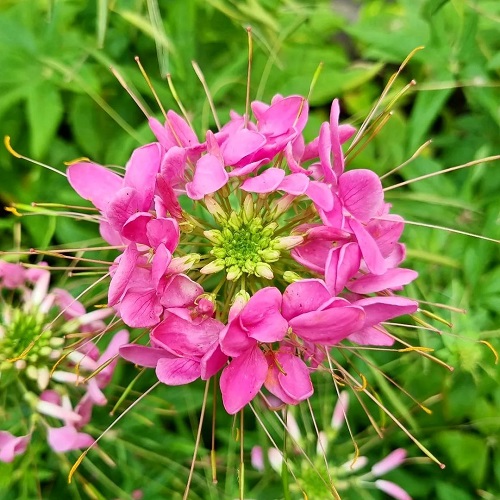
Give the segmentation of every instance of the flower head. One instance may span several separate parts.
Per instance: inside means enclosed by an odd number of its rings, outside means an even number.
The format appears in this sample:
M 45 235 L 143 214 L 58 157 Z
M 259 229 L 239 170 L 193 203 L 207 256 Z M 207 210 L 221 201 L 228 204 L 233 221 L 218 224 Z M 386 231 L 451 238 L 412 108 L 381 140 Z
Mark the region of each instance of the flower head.
M 369 170 L 346 171 L 342 145 L 355 131 L 350 125 L 339 125 L 339 102 L 333 101 L 330 120 L 322 125 L 317 138 L 306 145 L 302 133 L 308 118 L 308 102 L 302 96 L 275 96 L 270 104 L 255 101 L 251 106 L 255 120 L 231 112 L 230 120 L 216 133 L 207 130 L 201 143 L 182 117 L 169 110 L 164 127 L 154 118 L 149 123 L 158 141 L 134 150 L 123 177 L 93 162 L 70 165 L 67 176 L 74 189 L 100 209 L 101 233 L 110 243 L 119 241 L 125 246 L 110 270 L 109 302 L 128 326 L 150 328 L 150 347 L 133 345 L 122 347 L 121 356 L 140 365 L 155 368 L 160 382 L 176 385 L 210 377 L 222 369 L 220 384 L 224 406 L 230 414 L 239 411 L 264 388 L 288 404 L 296 404 L 311 396 L 313 389 L 310 374 L 320 366 L 330 348 L 346 340 L 363 344 L 389 345 L 393 342 L 380 323 L 396 316 L 414 312 L 418 303 L 393 294 L 417 277 L 414 271 L 398 267 L 404 256 L 404 248 L 398 241 L 404 223 L 400 217 L 390 215 L 378 176 Z M 210 308 L 200 307 L 209 296 Z
M 26 268 L 21 265 L 0 261 L 0 292 L 2 296 L 0 314 L 0 372 L 6 396 L 6 403 L 14 419 L 1 423 L 25 434 L 16 436 L 7 431 L 0 431 L 0 461 L 12 461 L 16 455 L 24 453 L 40 421 L 49 445 L 55 452 L 64 452 L 89 446 L 95 441 L 90 435 L 80 430 L 90 421 L 93 405 L 104 405 L 107 401 L 101 390 L 110 382 L 116 361 L 119 346 L 128 342 L 128 334 L 124 329 L 112 338 L 106 350 L 101 355 L 97 346 L 90 340 L 84 340 L 74 349 L 63 356 L 66 334 L 81 332 L 84 337 L 92 337 L 107 328 L 102 320 L 111 313 L 112 309 L 102 309 L 87 313 L 83 305 L 63 289 L 49 289 L 50 273 L 43 264 L 38 268 Z M 71 400 L 76 396 L 76 403 L 74 409 Z M 26 423 L 27 413 L 30 417 Z

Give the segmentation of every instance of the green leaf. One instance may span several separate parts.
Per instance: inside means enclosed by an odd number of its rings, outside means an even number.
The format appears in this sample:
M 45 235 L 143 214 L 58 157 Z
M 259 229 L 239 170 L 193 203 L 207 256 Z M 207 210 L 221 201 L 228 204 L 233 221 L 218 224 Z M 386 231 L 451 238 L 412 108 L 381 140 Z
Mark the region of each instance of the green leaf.
M 99 48 L 103 48 L 105 40 L 106 33 L 108 21 L 108 0 L 97 0 L 97 20 L 96 24 L 97 38 L 97 45 Z
M 438 500 L 451 500 L 449 499 L 458 500 L 472 500 L 473 497 L 466 493 L 463 489 L 453 485 L 453 484 L 441 482 L 438 482 L 436 486 Z
M 421 12 L 423 17 L 431 21 L 432 21 L 432 16 L 436 14 L 449 0 L 426 0 L 422 7 Z
M 475 486 L 481 486 L 485 477 L 487 464 L 488 450 L 486 443 L 484 439 L 475 435 L 459 431 L 445 431 L 437 434 L 437 441 L 448 456 L 451 463 L 457 472 L 466 473 Z
M 55 134 L 63 116 L 63 103 L 59 92 L 51 82 L 46 80 L 31 89 L 27 97 L 27 107 L 28 121 L 30 132 L 30 150 L 32 155 L 37 158 L 43 157 L 47 152 L 51 143 L 54 139 Z

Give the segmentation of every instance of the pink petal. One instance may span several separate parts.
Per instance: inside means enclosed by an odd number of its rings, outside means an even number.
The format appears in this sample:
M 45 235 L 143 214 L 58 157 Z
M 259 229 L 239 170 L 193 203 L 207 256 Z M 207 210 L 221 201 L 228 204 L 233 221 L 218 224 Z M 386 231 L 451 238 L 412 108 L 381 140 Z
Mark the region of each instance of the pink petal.
M 301 96 L 290 96 L 280 100 L 268 108 L 258 119 L 258 131 L 269 137 L 274 137 L 286 134 L 293 126 L 299 134 L 304 127 L 308 113 L 308 105 L 306 100 Z
M 136 328 L 150 327 L 155 325 L 159 322 L 163 309 L 158 298 L 155 290 L 136 287 L 128 289 L 120 305 L 120 315 L 125 324 L 131 327 Z
M 362 224 L 355 219 L 350 219 L 349 224 L 356 238 L 364 260 L 369 270 L 374 274 L 380 275 L 385 273 L 387 270 L 387 265 L 375 241 Z
M 290 141 L 286 146 L 284 152 L 285 158 L 287 162 L 289 168 L 292 173 L 302 173 L 306 174 L 309 172 L 301 166 L 295 158 L 293 150 L 293 145 Z
M 162 242 L 156 249 L 153 259 L 151 269 L 151 279 L 155 289 L 158 287 L 160 281 L 164 276 L 172 259 L 172 255 Z
M 206 154 L 197 161 L 193 181 L 186 184 L 186 192 L 189 197 L 194 200 L 201 200 L 205 195 L 213 193 L 225 185 L 228 180 L 228 175 L 224 168 L 224 166 L 220 159 L 211 154 Z
M 111 306 L 115 305 L 120 299 L 125 291 L 136 265 L 139 255 L 135 244 L 132 244 L 127 247 L 125 251 L 121 256 L 117 267 L 110 284 L 108 294 L 108 304 Z
M 67 172 L 69 182 L 75 191 L 83 198 L 92 202 L 99 210 L 104 211 L 115 195 L 118 190 L 122 187 L 123 180 L 120 176 L 97 164 L 93 163 L 76 163 L 68 167 Z
M 330 189 L 327 185 L 321 182 L 315 181 L 311 181 L 308 186 L 306 193 L 307 195 L 318 207 L 327 212 L 333 209 L 334 199 Z
M 193 147 L 199 144 L 199 142 L 194 132 L 185 120 L 179 115 L 170 109 L 167 113 L 167 118 L 165 128 L 173 143 L 183 147 Z
M 289 400 L 294 402 L 290 404 L 296 404 L 310 397 L 314 391 L 309 374 L 309 370 L 304 362 L 298 357 L 292 354 L 284 352 L 278 352 L 277 357 L 278 361 L 284 371 L 279 370 L 278 379 L 280 385 Z M 275 394 L 286 403 L 280 395 Z
M 305 193 L 308 187 L 309 183 L 309 177 L 302 173 L 293 173 L 286 176 L 283 180 L 279 185 L 277 189 L 293 195 L 300 195 Z
M 347 284 L 347 288 L 354 293 L 365 294 L 377 292 L 388 289 L 398 289 L 414 280 L 418 277 L 418 273 L 414 270 L 402 268 L 388 269 L 383 275 L 376 275 L 370 274 L 362 276 L 354 281 Z
M 200 362 L 201 376 L 201 380 L 207 380 L 213 376 L 221 370 L 226 364 L 228 359 L 227 355 L 223 353 L 218 343 L 215 343 L 211 349 L 204 355 Z
M 285 176 L 285 171 L 279 168 L 271 167 L 258 176 L 249 178 L 241 185 L 240 189 L 248 192 L 263 193 L 275 192 Z
M 128 331 L 123 329 L 113 335 L 113 336 L 107 347 L 99 358 L 97 362 L 99 364 L 103 364 L 118 354 L 120 349 L 122 345 L 126 344 L 129 340 L 130 335 Z M 107 367 L 99 373 L 101 373 L 109 367 Z
M 51 292 L 55 297 L 54 303 L 62 310 L 63 314 L 66 319 L 76 318 L 85 314 L 85 307 L 77 300 L 65 289 L 55 288 Z
M 243 128 L 231 134 L 221 147 L 225 165 L 239 165 L 240 161 L 253 153 L 263 146 L 266 142 L 266 138 L 260 133 Z
M 253 446 L 251 452 L 251 463 L 254 468 L 260 472 L 263 472 L 265 468 L 264 463 L 263 450 L 261 446 Z
M 336 430 L 340 429 L 345 421 L 348 408 L 349 400 L 349 393 L 344 390 L 339 395 L 337 402 L 336 402 L 332 416 L 331 427 Z
M 230 178 L 231 177 L 245 176 L 255 171 L 261 166 L 267 164 L 272 160 L 266 157 L 252 162 L 245 165 L 241 167 L 235 168 L 228 174 Z
M 334 248 L 330 251 L 325 267 L 325 277 L 326 285 L 333 295 L 338 295 L 345 287 L 349 279 L 353 277 L 359 270 L 361 259 L 361 255 L 359 247 L 356 243 L 349 243 L 340 247 Z
M 380 490 L 397 500 L 412 500 L 409 494 L 402 488 L 396 484 L 392 482 L 380 479 L 375 481 L 375 486 Z
M 187 154 L 185 149 L 180 147 L 174 146 L 169 149 L 163 157 L 159 176 L 167 182 L 173 185 L 177 184 L 184 176 L 184 171 L 186 167 L 186 162 Z
M 375 240 L 383 256 L 386 257 L 392 253 L 401 235 L 404 228 L 404 220 L 402 217 L 395 215 L 390 215 L 390 220 L 373 220 L 368 223 L 367 228 L 368 231 Z
M 377 175 L 371 170 L 360 169 L 356 169 L 344 173 L 338 178 L 339 195 L 345 208 L 349 211 L 350 214 L 361 222 L 366 222 L 378 215 L 384 203 L 384 198 L 381 181 Z
M 72 426 L 68 425 L 60 428 L 48 428 L 48 443 L 52 449 L 56 452 L 62 453 L 78 449 L 86 448 L 92 445 L 95 440 L 88 434 L 79 432 Z
M 163 243 L 168 250 L 172 253 L 174 252 L 179 242 L 180 236 L 180 232 L 178 224 L 175 219 L 169 218 L 159 218 L 151 220 L 147 227 L 147 234 L 151 247 L 155 248 Z
M 171 216 L 178 219 L 182 217 L 182 208 L 179 203 L 177 197 L 171 184 L 166 179 L 163 175 L 157 175 L 157 189 L 160 200 L 164 207 L 168 212 Z M 165 218 L 167 214 L 163 213 L 163 214 L 159 212 L 158 208 L 156 208 L 157 213 L 157 217 L 161 218 Z
M 338 127 L 338 134 L 340 143 L 342 144 L 347 141 L 355 134 L 357 129 L 351 125 L 347 124 L 343 124 Z
M 241 326 L 238 318 L 231 322 L 225 329 L 221 331 L 220 339 L 219 339 L 222 351 L 227 355 L 235 357 L 240 356 L 257 344 L 256 340 L 248 336 L 248 331 L 244 330 Z
M 373 465 L 371 469 L 371 473 L 375 476 L 381 476 L 394 469 L 398 467 L 405 461 L 407 454 L 405 449 L 400 448 L 395 450 L 385 457 L 385 458 Z
M 283 302 L 282 311 L 283 317 L 289 320 L 302 314 L 317 310 L 326 302 L 331 299 L 331 295 L 323 281 L 318 279 L 304 279 L 290 284 L 285 290 L 283 294 Z
M 161 297 L 161 303 L 165 308 L 188 307 L 192 306 L 197 298 L 204 292 L 203 287 L 184 274 L 174 275 L 165 288 Z
M 288 326 L 287 322 L 280 313 L 282 298 L 281 294 L 277 288 L 271 287 L 267 287 L 258 291 L 252 296 L 240 315 L 240 320 L 241 326 L 247 330 L 250 337 L 262 342 L 273 342 L 282 340 L 286 333 Z
M 366 321 L 365 326 L 374 325 L 387 320 L 401 315 L 414 313 L 418 308 L 418 302 L 402 297 L 391 296 L 389 297 L 372 297 L 359 300 L 354 303 L 357 306 L 363 307 L 366 314 Z
M 24 453 L 29 443 L 31 438 L 31 434 L 23 436 L 15 436 L 10 433 L 6 431 L 0 431 L 0 462 L 12 462 L 17 455 Z
M 321 125 L 318 142 L 318 151 L 320 160 L 321 168 L 323 172 L 324 180 L 325 182 L 330 183 L 335 181 L 335 176 L 333 172 L 332 164 L 331 159 L 331 146 L 330 127 L 329 123 L 326 122 Z
M 163 358 L 175 358 L 175 356 L 164 349 L 150 347 L 134 344 L 129 344 L 120 347 L 119 353 L 122 358 L 137 365 L 150 368 L 155 368 L 159 360 Z
M 200 365 L 199 361 L 193 360 L 186 358 L 163 358 L 158 361 L 156 368 L 156 374 L 159 381 L 165 384 L 174 386 L 187 384 L 194 381 L 200 377 Z
M 207 318 L 200 323 L 195 323 L 189 320 L 186 320 L 171 313 L 167 313 L 164 320 L 158 325 L 154 329 L 151 333 L 151 339 L 156 345 L 164 347 L 173 353 L 179 356 L 186 356 L 200 358 L 218 341 L 218 336 L 223 327 L 222 323 L 212 318 Z
M 325 271 L 325 265 L 331 246 L 331 242 L 326 240 L 313 240 L 292 249 L 291 256 L 298 262 L 304 266 L 312 270 L 323 274 Z
M 291 319 L 289 323 L 294 333 L 303 339 L 322 344 L 330 345 L 334 345 L 342 340 L 352 333 L 363 327 L 365 317 L 365 313 L 361 307 L 339 307 L 318 311 L 312 311 Z
M 102 238 L 108 243 L 112 246 L 119 246 L 128 243 L 120 234 L 119 232 L 112 228 L 108 221 L 101 219 L 99 226 L 99 231 Z
M 164 126 L 154 117 L 150 117 L 148 120 L 149 127 L 157 139 L 160 144 L 167 150 L 175 145 L 176 143 L 172 141 L 171 137 L 167 133 Z
M 161 146 L 157 143 L 152 143 L 135 149 L 129 161 L 126 166 L 126 171 L 123 183 L 123 187 L 130 187 L 138 191 L 141 196 L 141 201 L 139 207 L 139 211 L 147 211 L 150 209 L 155 189 L 156 180 L 156 176 L 160 169 L 161 155 Z
M 131 241 L 149 246 L 150 246 L 149 240 L 147 236 L 147 231 L 148 223 L 153 220 L 153 215 L 148 212 L 137 212 L 129 217 L 123 226 L 121 233 L 124 237 Z
M 108 205 L 106 209 L 105 214 L 112 228 L 117 231 L 121 232 L 124 225 L 130 217 L 139 212 L 144 211 L 141 209 L 142 203 L 142 197 L 138 191 L 131 187 L 127 187 L 119 190 Z
M 341 176 L 344 171 L 344 158 L 341 146 L 341 141 L 339 127 L 339 123 L 340 109 L 338 99 L 336 99 L 332 102 L 330 118 L 331 143 L 333 158 L 333 168 L 334 172 L 337 177 Z
M 223 371 L 220 380 L 220 387 L 222 395 L 223 404 L 226 410 L 230 414 L 235 414 L 240 410 L 254 398 L 261 388 L 266 378 L 268 367 L 266 359 L 259 347 L 255 346 L 254 348 L 250 349 L 240 356 L 234 358 L 231 362 Z
M 366 326 L 357 332 L 352 334 L 347 337 L 349 341 L 362 345 L 392 346 L 395 341 L 392 337 L 388 335 L 385 329 L 379 324 L 375 326 Z

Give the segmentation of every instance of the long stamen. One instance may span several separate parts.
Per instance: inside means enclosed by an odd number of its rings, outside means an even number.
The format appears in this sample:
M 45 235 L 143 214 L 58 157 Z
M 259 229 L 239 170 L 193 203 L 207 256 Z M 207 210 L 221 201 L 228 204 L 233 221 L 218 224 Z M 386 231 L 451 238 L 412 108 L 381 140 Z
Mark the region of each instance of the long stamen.
M 149 120 L 151 113 L 146 110 L 145 104 L 141 101 L 139 97 L 134 94 L 116 68 L 110 66 L 110 70 L 121 85 L 134 101 L 138 107 Z
M 201 411 L 200 416 L 198 429 L 195 444 L 191 465 L 187 482 L 183 496 L 183 500 L 187 500 L 193 475 L 196 458 L 201 440 L 201 433 L 203 425 L 206 406 L 210 381 L 208 379 L 205 385 L 205 389 Z
M 66 173 L 60 171 L 53 167 L 37 161 L 21 154 L 16 151 L 12 148 L 10 140 L 11 140 L 10 136 L 4 136 L 4 144 L 9 153 L 15 157 L 29 162 L 42 167 L 49 170 L 62 176 L 67 177 Z
M 380 180 L 382 180 L 387 177 L 397 172 L 410 163 L 420 155 L 420 153 L 432 143 L 432 139 L 430 139 L 427 141 L 419 147 L 411 157 L 400 165 L 396 167 L 388 172 L 380 176 Z
M 449 168 L 439 171 L 417 177 L 394 185 L 384 188 L 384 191 L 388 191 L 406 185 L 426 179 L 447 173 L 458 170 L 470 167 L 479 164 L 500 160 L 500 155 L 496 155 L 472 161 L 464 164 Z
M 221 126 L 220 121 L 217 114 L 213 99 L 209 89 L 202 71 L 198 64 L 194 61 L 192 61 L 192 66 L 202 85 L 206 95 L 213 116 L 218 130 L 220 130 Z
M 108 431 L 112 429 L 128 412 L 132 409 L 144 398 L 154 390 L 154 389 L 162 383 L 158 381 L 138 398 L 121 414 L 108 426 L 105 430 L 80 456 L 72 467 L 68 476 L 68 483 L 71 483 L 73 477 L 76 471 L 81 463 L 88 453 Z
M 245 109 L 244 124 L 244 128 L 248 127 L 249 116 L 250 112 L 250 96 L 251 76 L 251 72 L 253 57 L 253 46 L 252 31 L 251 27 L 247 27 L 248 43 L 248 58 L 247 79 L 246 88 Z

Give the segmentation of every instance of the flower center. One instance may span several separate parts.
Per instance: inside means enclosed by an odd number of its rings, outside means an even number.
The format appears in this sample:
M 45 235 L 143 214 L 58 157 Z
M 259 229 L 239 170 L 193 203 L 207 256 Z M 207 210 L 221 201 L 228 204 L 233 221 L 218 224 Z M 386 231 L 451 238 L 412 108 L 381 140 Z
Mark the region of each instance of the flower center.
M 236 280 L 244 274 L 271 279 L 273 274 L 269 263 L 277 261 L 281 254 L 275 247 L 278 242 L 278 238 L 272 238 L 274 232 L 277 227 L 276 223 L 272 222 L 266 225 L 260 216 L 249 220 L 244 213 L 237 213 L 233 211 L 227 221 L 222 224 L 222 230 L 205 231 L 205 235 L 213 242 L 213 248 L 209 253 L 217 258 L 211 265 L 227 271 L 227 280 Z
M 53 338 L 52 331 L 48 329 L 43 331 L 47 319 L 42 314 L 32 311 L 28 313 L 16 308 L 5 308 L 1 319 L 0 330 L 0 364 L 1 368 L 5 368 L 14 366 L 11 362 L 7 361 L 21 356 L 26 349 L 30 348 L 28 353 L 23 358 L 23 362 L 15 365 L 19 368 L 24 368 L 28 366 L 32 366 L 37 367 L 45 365 L 53 353 L 55 348 L 59 346 L 62 339 Z

